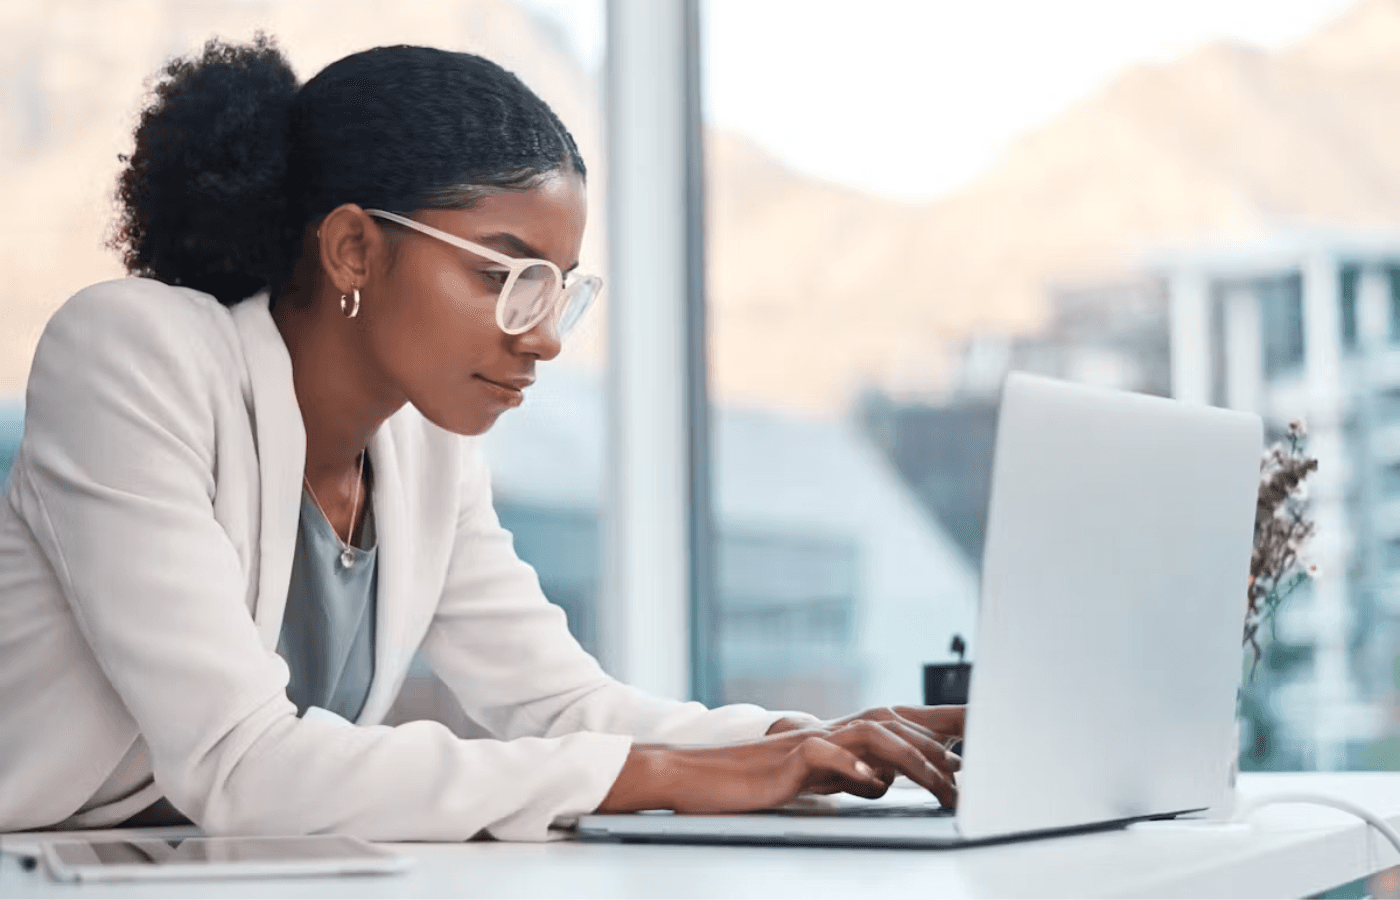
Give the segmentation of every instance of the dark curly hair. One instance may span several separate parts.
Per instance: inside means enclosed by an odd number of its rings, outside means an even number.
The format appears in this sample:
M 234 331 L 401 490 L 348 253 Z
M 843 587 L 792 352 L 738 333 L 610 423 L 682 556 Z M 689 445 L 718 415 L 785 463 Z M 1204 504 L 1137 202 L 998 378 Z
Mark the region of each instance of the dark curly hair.
M 587 172 L 573 138 L 549 107 L 512 74 L 478 55 L 414 46 L 379 47 L 334 62 L 301 87 L 275 42 L 260 33 L 250 44 L 234 45 L 211 39 L 198 57 L 174 60 L 165 67 L 135 131 L 135 147 L 118 182 L 120 213 L 113 242 L 130 273 L 205 291 L 229 306 L 267 287 L 275 297 L 289 289 L 306 227 L 345 202 L 408 214 L 422 208 L 467 208 L 495 190 L 528 190 L 550 173 L 568 168 L 582 176 Z

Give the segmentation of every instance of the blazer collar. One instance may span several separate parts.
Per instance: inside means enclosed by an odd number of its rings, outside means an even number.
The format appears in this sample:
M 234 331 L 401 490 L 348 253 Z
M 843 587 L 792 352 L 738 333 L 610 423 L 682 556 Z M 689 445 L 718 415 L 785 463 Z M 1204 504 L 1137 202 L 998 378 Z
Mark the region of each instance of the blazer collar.
M 264 291 L 231 307 L 240 336 L 252 391 L 252 407 L 260 480 L 260 512 L 258 582 L 254 619 L 264 646 L 274 652 L 278 642 L 289 585 L 299 513 L 305 458 L 305 429 L 295 394 L 290 356 L 270 313 L 268 295 Z

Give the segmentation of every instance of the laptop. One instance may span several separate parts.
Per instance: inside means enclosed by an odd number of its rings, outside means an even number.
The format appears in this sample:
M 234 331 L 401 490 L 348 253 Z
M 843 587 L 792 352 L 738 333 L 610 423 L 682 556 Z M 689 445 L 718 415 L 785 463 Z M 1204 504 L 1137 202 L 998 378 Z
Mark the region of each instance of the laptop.
M 1241 642 L 1263 435 L 1257 415 L 1012 373 L 1003 384 L 982 572 L 975 661 L 970 682 L 959 805 L 952 815 L 923 790 L 891 790 L 905 802 L 893 806 L 845 796 L 835 801 L 804 798 L 782 810 L 737 815 L 596 814 L 580 817 L 576 833 L 582 840 L 945 847 L 1122 826 L 1135 821 L 1201 812 L 1223 799 L 1227 784 L 1242 658 Z

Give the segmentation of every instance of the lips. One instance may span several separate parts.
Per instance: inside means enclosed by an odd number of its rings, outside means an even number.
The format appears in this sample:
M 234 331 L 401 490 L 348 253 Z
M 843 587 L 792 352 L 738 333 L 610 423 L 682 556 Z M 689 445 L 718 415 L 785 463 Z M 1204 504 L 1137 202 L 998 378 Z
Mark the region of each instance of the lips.
M 480 374 L 472 376 L 490 385 L 513 394 L 519 395 L 534 382 L 534 378 L 530 376 L 525 376 L 498 378 L 489 378 Z

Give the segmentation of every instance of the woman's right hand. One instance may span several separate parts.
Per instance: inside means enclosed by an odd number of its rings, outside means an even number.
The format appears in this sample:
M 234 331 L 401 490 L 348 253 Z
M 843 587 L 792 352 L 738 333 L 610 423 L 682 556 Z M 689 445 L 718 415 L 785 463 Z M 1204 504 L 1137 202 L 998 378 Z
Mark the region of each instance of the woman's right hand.
M 940 736 L 903 722 L 858 719 L 820 727 L 788 731 L 755 742 L 719 747 L 679 747 L 667 745 L 634 745 L 619 775 L 598 812 L 624 812 L 648 809 L 666 809 L 694 813 L 746 812 L 777 807 L 802 794 L 847 792 L 869 798 L 883 796 L 896 774 L 903 774 L 933 793 L 944 806 L 956 806 L 957 791 L 952 774 L 961 766 L 959 758 L 946 750 Z

